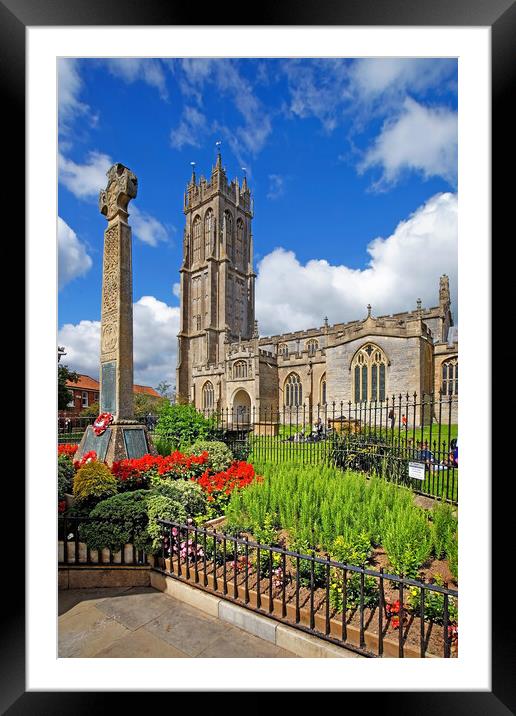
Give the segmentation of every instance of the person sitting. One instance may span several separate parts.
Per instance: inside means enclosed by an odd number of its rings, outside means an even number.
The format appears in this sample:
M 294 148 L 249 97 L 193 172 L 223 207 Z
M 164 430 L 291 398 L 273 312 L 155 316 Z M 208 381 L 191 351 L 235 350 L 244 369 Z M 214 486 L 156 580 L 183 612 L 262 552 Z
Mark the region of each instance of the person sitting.
M 450 451 L 448 460 L 450 467 L 458 467 L 458 440 L 459 439 L 455 438 L 450 441 Z
M 421 451 L 418 459 L 421 460 L 425 461 L 428 465 L 432 464 L 434 461 L 433 453 L 429 450 L 427 441 L 425 441 L 424 446 L 424 447 Z

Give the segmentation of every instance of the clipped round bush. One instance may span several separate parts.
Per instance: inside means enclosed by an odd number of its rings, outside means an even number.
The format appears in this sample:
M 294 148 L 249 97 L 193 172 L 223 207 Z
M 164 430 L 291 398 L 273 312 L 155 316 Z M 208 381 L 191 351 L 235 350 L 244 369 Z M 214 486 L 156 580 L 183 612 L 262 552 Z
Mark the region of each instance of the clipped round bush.
M 208 452 L 208 467 L 215 472 L 220 472 L 225 470 L 230 466 L 234 459 L 231 451 L 225 443 L 220 441 L 198 440 L 187 450 L 190 454 L 198 456 L 204 452 Z
M 82 540 L 86 542 L 91 549 L 100 550 L 104 548 L 109 548 L 116 551 L 123 545 L 127 543 L 133 543 L 137 549 L 147 549 L 149 545 L 147 505 L 149 494 L 148 490 L 136 490 L 115 495 L 100 502 L 89 512 L 90 521 L 82 523 L 80 527 L 80 535 Z
M 58 500 L 63 500 L 66 493 L 71 494 L 73 489 L 73 480 L 75 472 L 72 459 L 68 456 L 64 454 L 58 456 Z
M 157 552 L 161 549 L 163 537 L 169 532 L 162 525 L 158 524 L 158 520 L 165 520 L 175 522 L 185 523 L 187 518 L 185 509 L 180 502 L 159 494 L 155 494 L 148 497 L 147 504 L 148 524 L 147 529 L 149 540 L 146 549 L 150 552 Z
M 107 466 L 103 463 L 93 460 L 81 467 L 76 473 L 73 484 L 73 493 L 77 502 L 92 505 L 117 493 L 117 481 Z
M 205 515 L 207 511 L 207 499 L 206 495 L 202 489 L 196 482 L 189 480 L 175 480 L 163 479 L 158 476 L 151 477 L 152 492 L 166 497 L 181 504 L 185 511 L 185 515 L 189 517 L 199 517 Z

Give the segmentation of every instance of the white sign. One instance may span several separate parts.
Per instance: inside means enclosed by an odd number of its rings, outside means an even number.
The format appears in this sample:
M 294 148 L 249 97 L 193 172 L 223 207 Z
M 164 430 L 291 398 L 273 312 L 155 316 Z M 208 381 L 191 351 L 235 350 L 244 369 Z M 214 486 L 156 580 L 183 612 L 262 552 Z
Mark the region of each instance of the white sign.
M 425 462 L 419 462 L 409 461 L 409 478 L 412 478 L 424 481 L 425 477 Z

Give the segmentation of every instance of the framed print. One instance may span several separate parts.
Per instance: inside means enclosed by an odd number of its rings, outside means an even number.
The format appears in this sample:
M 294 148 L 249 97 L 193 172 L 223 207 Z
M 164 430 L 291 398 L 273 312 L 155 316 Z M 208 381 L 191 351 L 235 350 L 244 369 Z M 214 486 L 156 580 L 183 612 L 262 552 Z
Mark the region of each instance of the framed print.
M 26 148 L 26 173 L 8 184 L 27 188 L 25 213 L 19 189 L 12 196 L 27 235 L 27 457 L 25 557 L 16 561 L 17 589 L 8 592 L 2 656 L 2 707 L 8 713 L 81 711 L 113 691 L 323 691 L 380 692 L 384 706 L 433 712 L 508 713 L 515 709 L 506 543 L 500 529 L 509 508 L 510 479 L 495 488 L 491 467 L 491 396 L 502 395 L 491 382 L 491 236 L 510 203 L 500 170 L 512 140 L 507 102 L 514 84 L 515 3 L 365 3 L 271 8 L 251 25 L 225 24 L 209 7 L 200 25 L 184 7 L 107 3 L 102 9 L 85 2 L 54 4 L 1 0 L 0 9 L 9 145 L 16 153 L 8 172 L 23 173 L 22 146 Z M 21 527 L 3 539 L 22 555 Z M 25 605 L 18 583 L 25 570 Z

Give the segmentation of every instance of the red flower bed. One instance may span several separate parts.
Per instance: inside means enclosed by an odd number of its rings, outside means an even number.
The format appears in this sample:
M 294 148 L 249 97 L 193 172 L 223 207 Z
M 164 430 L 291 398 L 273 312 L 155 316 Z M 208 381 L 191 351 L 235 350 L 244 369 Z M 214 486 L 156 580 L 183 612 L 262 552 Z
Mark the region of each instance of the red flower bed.
M 88 462 L 92 461 L 97 459 L 97 455 L 95 451 L 89 451 L 83 455 L 80 461 L 74 461 L 73 465 L 76 471 Z
M 58 446 L 58 455 L 66 455 L 70 457 L 74 456 L 78 448 L 78 444 L 62 444 Z
M 208 453 L 204 452 L 199 456 L 187 456 L 177 451 L 168 456 L 154 456 L 149 454 L 137 459 L 127 459 L 113 463 L 112 472 L 120 481 L 122 489 L 128 489 L 143 488 L 148 486 L 150 479 L 153 474 L 169 479 L 194 478 L 199 475 L 208 458 Z
M 242 488 L 247 486 L 254 482 L 259 482 L 263 481 L 263 477 L 256 475 L 253 465 L 243 461 L 236 461 L 226 470 L 218 473 L 212 474 L 206 469 L 199 479 L 194 478 L 208 496 L 207 498 L 210 503 L 216 503 L 212 505 L 218 514 L 222 514 L 229 500 L 231 494 L 235 488 Z

